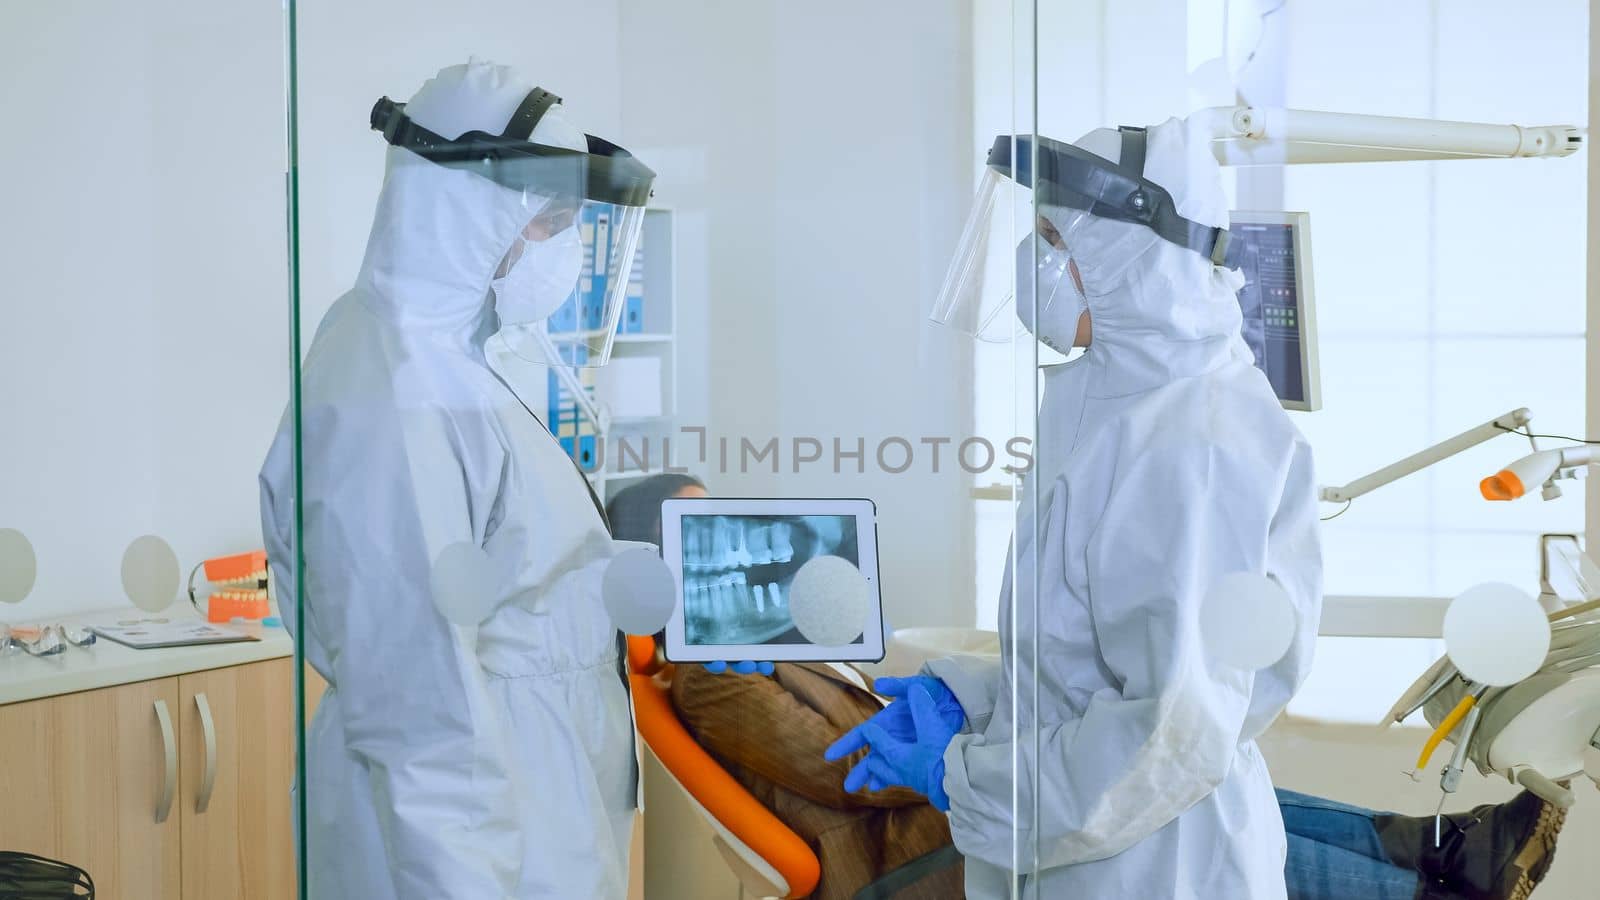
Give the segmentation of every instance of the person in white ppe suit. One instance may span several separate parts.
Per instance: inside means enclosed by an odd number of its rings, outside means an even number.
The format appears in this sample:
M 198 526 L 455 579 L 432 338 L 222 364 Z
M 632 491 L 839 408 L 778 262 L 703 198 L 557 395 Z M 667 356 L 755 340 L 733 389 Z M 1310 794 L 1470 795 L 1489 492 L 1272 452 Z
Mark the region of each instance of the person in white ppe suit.
M 932 662 L 921 676 L 892 686 L 910 702 L 895 702 L 833 754 L 871 747 L 853 784 L 911 784 L 947 806 L 955 845 L 967 858 L 968 897 L 1055 897 L 1241 899 L 1284 898 L 1285 833 L 1271 781 L 1255 739 L 1284 707 L 1308 673 L 1320 610 L 1321 563 L 1311 449 L 1286 416 L 1243 340 L 1220 176 L 1203 134 L 1174 119 L 1148 129 L 1096 130 L 1071 147 L 1042 139 L 1035 158 L 1025 136 L 1015 140 L 1017 159 L 1036 159 L 1037 233 L 1023 240 L 1016 315 L 1040 341 L 1063 352 L 1087 344 L 1081 357 L 1046 369 L 1032 484 L 1039 502 L 1021 504 L 1002 608 L 1000 662 L 950 659 Z M 1214 653 L 1202 638 L 1200 612 L 1210 586 L 1232 572 L 1268 576 L 1284 588 L 1297 624 L 1287 653 L 1267 668 L 1247 671 Z M 993 325 L 984 309 L 961 311 L 963 286 L 950 284 L 935 317 L 972 326 Z M 1011 179 L 1011 137 L 1003 137 L 991 158 L 986 190 Z M 953 278 L 981 278 L 968 263 L 976 250 L 959 255 Z
M 514 375 L 528 362 L 601 362 L 615 328 L 612 291 L 583 306 L 594 321 L 567 342 L 550 318 L 573 308 L 585 252 L 625 273 L 652 174 L 624 152 L 570 125 L 558 99 L 504 67 L 475 62 L 444 69 L 404 105 L 381 99 L 371 119 L 391 147 L 370 238 L 355 286 L 328 311 L 304 360 L 298 410 L 287 413 L 261 473 L 263 529 L 278 585 L 303 585 L 303 618 L 286 602 L 289 625 L 327 686 L 306 739 L 306 849 L 311 897 L 391 900 L 624 898 L 638 778 L 629 698 L 619 655 L 619 635 L 600 598 L 601 575 L 614 550 L 602 513 L 580 471 L 523 400 L 544 392 L 546 369 L 536 366 L 525 391 Z M 581 225 L 600 215 L 612 230 L 608 245 L 585 248 Z

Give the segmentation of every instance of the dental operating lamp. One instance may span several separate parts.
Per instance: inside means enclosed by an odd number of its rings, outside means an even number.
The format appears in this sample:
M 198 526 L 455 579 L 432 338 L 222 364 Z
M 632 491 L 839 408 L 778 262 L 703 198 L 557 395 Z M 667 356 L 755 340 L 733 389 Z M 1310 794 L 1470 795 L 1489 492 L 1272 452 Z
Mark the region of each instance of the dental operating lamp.
M 1260 107 L 1209 107 L 1192 114 L 1206 123 L 1212 135 L 1212 151 L 1222 165 L 1239 166 L 1463 159 L 1566 157 L 1580 149 L 1586 130 L 1573 125 L 1524 126 Z
M 1531 486 L 1542 485 L 1542 499 L 1553 500 L 1563 495 L 1555 481 L 1564 478 L 1575 478 L 1577 471 L 1599 460 L 1594 445 L 1579 445 L 1543 451 L 1537 451 L 1514 462 L 1497 473 L 1486 478 L 1480 484 L 1481 493 L 1487 501 L 1510 501 L 1523 497 Z
M 1534 434 L 1522 431 L 1532 422 L 1528 408 L 1518 408 L 1387 466 L 1344 486 L 1319 488 L 1320 500 L 1346 503 L 1503 434 L 1523 432 L 1534 450 L 1482 481 L 1479 487 L 1485 500 L 1510 501 L 1525 495 L 1533 485 L 1542 485 L 1544 500 L 1561 497 L 1557 479 L 1576 477 L 1576 470 L 1600 461 L 1600 454 L 1593 445 L 1579 445 L 1540 451 Z M 1418 779 L 1434 749 L 1447 738 L 1456 747 L 1440 776 L 1441 799 L 1436 818 L 1435 841 L 1439 840 L 1442 809 L 1447 797 L 1458 790 L 1482 716 L 1479 702 L 1493 685 L 1468 679 L 1454 661 L 1459 648 L 1451 645 L 1450 652 L 1419 678 L 1392 708 L 1384 720 L 1399 723 L 1459 679 L 1466 681 L 1466 691 L 1429 737 L 1411 777 Z M 1538 796 L 1564 809 L 1571 806 L 1575 799 L 1570 789 L 1525 760 L 1503 770 L 1508 777 Z M 1533 617 L 1543 631 L 1545 618 L 1552 623 L 1592 610 L 1596 601 L 1566 608 L 1549 609 L 1542 596 Z M 1541 540 L 1541 586 L 1545 593 L 1555 594 L 1549 579 L 1549 540 Z M 1584 772 L 1592 763 L 1600 766 L 1600 731 L 1595 731 L 1584 757 Z M 1594 567 L 1580 553 L 1577 567 L 1581 583 Z M 1547 644 L 1539 649 L 1534 659 L 1545 658 L 1547 667 L 1550 649 Z M 1449 604 L 1452 612 L 1474 592 L 1470 591 Z M 1448 612 L 1443 632 L 1448 644 L 1451 639 Z M 1498 682 L 1507 687 L 1525 680 L 1505 678 Z
M 1320 488 L 1319 495 L 1321 500 L 1329 502 L 1348 502 L 1503 434 L 1513 433 L 1531 423 L 1531 414 L 1527 408 L 1519 408 L 1396 462 L 1343 486 Z
M 1542 486 L 1542 499 L 1553 500 L 1563 496 L 1556 480 L 1575 478 L 1578 470 L 1600 462 L 1600 449 L 1592 445 L 1579 445 L 1540 451 L 1534 437 L 1528 436 L 1534 452 L 1511 463 L 1496 473 L 1482 480 L 1480 490 L 1485 500 L 1510 501 L 1522 497 L 1534 486 Z M 1515 433 L 1532 422 L 1528 408 L 1519 408 L 1389 465 L 1346 485 L 1320 488 L 1318 497 L 1325 502 L 1347 502 L 1453 456 L 1502 434 Z

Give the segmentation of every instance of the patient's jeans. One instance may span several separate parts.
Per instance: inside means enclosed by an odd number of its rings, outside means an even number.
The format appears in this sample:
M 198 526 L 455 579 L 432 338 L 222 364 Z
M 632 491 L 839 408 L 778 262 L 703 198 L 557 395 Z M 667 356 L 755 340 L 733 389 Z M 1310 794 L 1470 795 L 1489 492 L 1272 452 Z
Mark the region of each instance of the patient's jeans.
M 1280 789 L 1276 793 L 1288 836 L 1288 855 L 1285 869 L 1289 900 L 1411 900 L 1418 890 L 1419 878 L 1415 872 L 1392 865 L 1373 826 L 1374 811 Z

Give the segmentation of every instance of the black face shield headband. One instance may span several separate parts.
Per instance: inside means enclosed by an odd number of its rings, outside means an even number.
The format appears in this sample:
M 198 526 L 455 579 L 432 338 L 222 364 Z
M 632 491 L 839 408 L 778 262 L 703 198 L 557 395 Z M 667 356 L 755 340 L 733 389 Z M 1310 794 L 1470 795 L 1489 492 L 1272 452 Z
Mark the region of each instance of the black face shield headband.
M 1243 245 L 1232 241 L 1227 229 L 1208 226 L 1181 217 L 1171 196 L 1163 187 L 1143 177 L 1147 135 L 1145 128 L 1121 127 L 1121 165 L 1074 146 L 1039 135 L 1037 156 L 1038 178 L 1034 177 L 1033 135 L 998 135 L 986 161 L 991 169 L 1023 186 L 1035 189 L 1037 203 L 1079 210 L 1104 219 L 1143 225 L 1163 239 L 1193 251 L 1217 265 L 1235 269 L 1242 264 Z
M 405 114 L 405 105 L 383 97 L 374 105 L 369 119 L 372 129 L 381 132 L 387 142 L 437 164 L 477 174 L 512 190 L 566 199 L 574 207 L 585 200 L 631 207 L 645 207 L 651 194 L 655 173 L 622 148 L 592 135 L 586 135 L 587 152 L 531 143 L 529 137 L 548 108 L 562 101 L 554 94 L 535 87 L 520 104 L 504 131 L 497 135 L 475 129 L 449 139 L 422 127 Z

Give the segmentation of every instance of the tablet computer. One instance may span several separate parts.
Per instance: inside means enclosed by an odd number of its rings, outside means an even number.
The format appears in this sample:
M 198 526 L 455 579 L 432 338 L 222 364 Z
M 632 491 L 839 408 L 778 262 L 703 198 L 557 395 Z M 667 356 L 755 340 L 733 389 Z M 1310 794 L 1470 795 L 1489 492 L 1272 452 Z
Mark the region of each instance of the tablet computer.
M 707 662 L 726 660 L 833 662 L 869 662 L 883 659 L 884 641 L 874 503 L 866 499 L 673 498 L 662 502 L 662 554 L 675 579 L 676 601 L 665 631 L 665 656 L 671 662 Z M 866 610 L 860 630 L 853 638 L 826 646 L 804 636 L 790 613 L 796 577 L 808 562 L 830 556 L 810 571 L 852 572 L 837 560 L 848 562 L 865 581 Z M 806 591 L 830 580 L 802 577 L 802 606 L 814 609 L 830 600 Z M 859 582 L 842 585 L 860 600 Z

